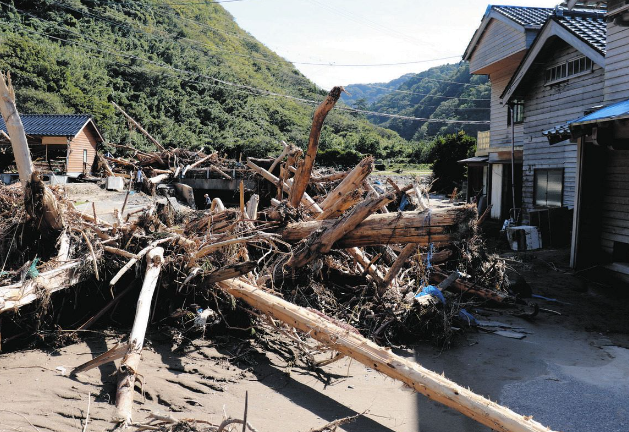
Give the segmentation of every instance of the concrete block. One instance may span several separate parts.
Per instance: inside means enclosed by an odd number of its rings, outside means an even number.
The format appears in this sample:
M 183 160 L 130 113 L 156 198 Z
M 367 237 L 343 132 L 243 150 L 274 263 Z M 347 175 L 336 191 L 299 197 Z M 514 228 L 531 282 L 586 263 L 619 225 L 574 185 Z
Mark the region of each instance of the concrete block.
M 107 177 L 106 182 L 106 189 L 109 190 L 118 191 L 122 191 L 125 189 L 124 184 L 124 179 L 121 177 L 110 176 L 112 177 Z

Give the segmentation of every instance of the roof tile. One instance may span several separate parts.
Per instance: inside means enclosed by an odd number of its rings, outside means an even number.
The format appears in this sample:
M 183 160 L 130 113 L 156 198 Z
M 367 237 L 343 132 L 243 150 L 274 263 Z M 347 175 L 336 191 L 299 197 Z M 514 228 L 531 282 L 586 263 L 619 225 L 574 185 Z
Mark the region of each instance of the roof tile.
M 24 127 L 26 135 L 43 136 L 69 136 L 74 137 L 92 116 L 85 114 L 24 114 L 20 116 Z M 7 133 L 6 125 L 3 119 L 0 116 L 0 129 Z
M 522 26 L 542 26 L 550 15 L 554 12 L 554 8 L 525 7 L 517 6 L 492 6 L 493 9 L 504 15 Z

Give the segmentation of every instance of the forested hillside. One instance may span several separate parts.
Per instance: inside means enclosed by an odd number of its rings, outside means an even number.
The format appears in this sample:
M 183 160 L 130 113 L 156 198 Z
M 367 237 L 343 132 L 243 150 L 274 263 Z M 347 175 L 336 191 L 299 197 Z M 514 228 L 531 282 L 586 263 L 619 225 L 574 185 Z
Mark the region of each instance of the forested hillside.
M 468 64 L 449 64 L 432 68 L 406 79 L 394 90 L 379 99 L 368 107 L 369 110 L 385 113 L 419 118 L 473 121 L 489 121 L 490 84 L 485 76 L 470 75 Z M 417 141 L 431 139 L 438 135 L 451 134 L 461 130 L 474 137 L 477 131 L 489 129 L 489 125 L 427 122 L 377 116 L 370 116 L 369 119 L 376 124 L 392 129 L 408 140 Z
M 110 103 L 115 100 L 166 146 L 211 147 L 232 155 L 264 155 L 279 148 L 278 141 L 284 140 L 301 145 L 306 144 L 313 111 L 327 93 L 319 89 L 291 65 L 238 27 L 229 14 L 218 4 L 195 2 L 166 3 L 155 0 L 123 1 L 67 0 L 16 1 L 10 4 L 0 0 L 0 69 L 10 71 L 17 94 L 18 107 L 22 113 L 91 113 L 109 142 L 145 147 L 149 145 L 139 133 L 132 131 Z M 371 125 L 364 118 L 336 109 L 329 115 L 321 137 L 321 150 L 347 148 L 357 150 L 369 143 L 376 143 L 379 149 L 395 154 L 405 143 L 396 133 Z
M 345 86 L 347 92 L 342 95 L 341 100 L 350 106 L 359 108 L 361 109 L 366 108 L 384 96 L 389 94 L 398 88 L 406 81 L 416 75 L 412 73 L 410 74 L 406 74 L 389 82 L 383 83 L 357 84 L 352 84 Z

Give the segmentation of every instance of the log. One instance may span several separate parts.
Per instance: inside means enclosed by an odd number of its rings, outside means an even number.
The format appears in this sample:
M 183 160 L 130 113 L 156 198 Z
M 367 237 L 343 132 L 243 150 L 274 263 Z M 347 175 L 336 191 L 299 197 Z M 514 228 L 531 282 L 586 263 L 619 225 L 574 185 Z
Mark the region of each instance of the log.
M 176 237 L 169 237 L 154 241 L 129 260 L 126 265 L 121 268 L 115 276 L 111 280 L 109 284 L 112 288 L 122 276 L 140 259 L 150 251 L 158 245 L 165 242 L 172 241 Z
M 23 187 L 26 187 L 27 182 L 30 180 L 34 169 L 29 148 L 21 119 L 18 113 L 15 101 L 15 93 L 11 81 L 10 73 L 5 74 L 0 71 L 0 110 L 10 138 L 13 153 L 18 170 L 20 180 Z
M 214 283 L 219 282 L 223 280 L 235 278 L 248 273 L 252 271 L 256 268 L 257 264 L 255 261 L 248 261 L 246 262 L 233 264 L 225 266 L 208 274 L 204 276 L 204 281 L 207 283 Z
M 16 310 L 23 306 L 33 302 L 44 295 L 49 295 L 55 292 L 68 288 L 85 280 L 90 276 L 87 272 L 79 271 L 83 266 L 91 261 L 91 255 L 84 260 L 75 260 L 61 265 L 53 269 L 39 274 L 36 278 L 28 280 L 22 283 L 11 284 L 0 288 L 0 314 L 10 310 Z
M 363 187 L 368 191 L 375 194 L 380 194 L 376 190 L 367 179 L 363 183 Z M 382 209 L 383 214 L 384 213 L 389 213 L 389 212 L 388 208 L 384 207 Z
M 117 109 L 143 134 L 162 151 L 166 149 L 154 138 L 136 121 L 129 115 L 119 106 L 114 102 L 112 101 L 113 106 Z
M 286 266 L 293 267 L 301 267 L 309 262 L 320 254 L 329 252 L 336 241 L 351 231 L 368 216 L 394 200 L 396 196 L 393 192 L 379 197 L 373 197 L 367 200 L 355 207 L 349 212 L 341 217 L 336 219 L 331 225 L 327 225 L 322 231 L 317 233 L 297 250 L 288 262 Z
M 489 300 L 504 304 L 511 303 L 509 304 L 515 303 L 516 299 L 512 296 L 506 293 L 476 285 L 459 279 L 454 282 L 446 289 L 450 291 L 477 296 Z M 434 270 L 430 276 L 431 281 L 439 283 L 447 279 L 448 275 L 439 270 Z
M 381 297 L 384 294 L 391 283 L 400 272 L 404 265 L 413 254 L 417 252 L 418 245 L 410 243 L 406 245 L 403 250 L 402 250 L 382 281 L 378 286 L 378 293 Z
M 160 174 L 156 176 L 150 178 L 149 181 L 153 184 L 157 184 L 161 183 L 169 178 L 172 173 L 167 173 L 169 174 Z
M 444 246 L 460 238 L 469 228 L 469 222 L 476 217 L 475 206 L 461 206 L 420 212 L 405 212 L 382 214 L 374 214 L 370 216 L 336 242 L 336 247 L 342 248 L 415 243 L 421 246 L 427 246 L 432 242 L 436 247 Z M 292 223 L 277 231 L 284 241 L 295 243 L 310 236 L 318 230 L 324 229 L 334 224 L 336 220 L 311 221 Z
M 344 90 L 343 87 L 338 86 L 332 88 L 326 98 L 318 107 L 315 111 L 309 137 L 308 145 L 303 164 L 296 175 L 291 190 L 289 198 L 290 202 L 293 207 L 297 207 L 301 200 L 310 180 L 318 148 L 321 131 L 325 118 L 335 105 Z
M 301 331 L 330 348 L 356 360 L 394 379 L 401 381 L 418 392 L 463 414 L 497 431 L 504 432 L 549 432 L 548 428 L 535 421 L 529 416 L 522 416 L 463 387 L 449 380 L 442 375 L 429 370 L 414 362 L 393 353 L 388 349 L 381 347 L 358 334 L 341 327 L 328 318 L 286 301 L 238 279 L 230 279 L 218 283 L 219 287 L 235 297 L 243 300 L 256 309 Z
M 116 397 L 116 410 L 115 419 L 127 425 L 131 423 L 135 379 L 140 361 L 142 349 L 149 318 L 152 299 L 159 276 L 163 262 L 164 248 L 156 247 L 147 253 L 147 267 L 144 280 L 138 301 L 134 323 L 130 336 L 126 354 L 118 370 L 119 376 Z
M 251 220 L 257 220 L 259 200 L 259 195 L 255 194 L 253 194 L 248 201 L 246 205 L 246 214 L 248 219 Z
M 272 174 L 266 170 L 258 166 L 249 159 L 247 161 L 247 166 L 255 172 L 271 182 L 276 185 L 280 183 L 280 179 Z M 306 193 L 304 193 L 300 202 L 313 213 L 322 213 L 323 211 L 317 203 Z M 285 183 L 282 181 L 282 188 L 286 193 L 290 193 L 290 186 L 292 179 Z
M 114 177 L 115 175 L 108 162 L 101 154 L 97 155 L 99 162 L 99 163 L 103 169 L 107 177 Z
M 286 142 L 282 141 L 281 142 L 283 149 L 281 153 L 273 162 L 270 167 L 268 171 L 272 173 L 278 163 L 282 161 L 284 157 L 288 155 L 290 151 L 290 147 Z
M 364 253 L 360 248 L 355 247 L 347 249 L 347 251 L 365 270 L 374 280 L 378 284 L 382 283 L 384 276 L 371 261 L 369 261 Z
M 340 199 L 348 193 L 354 190 L 359 189 L 362 183 L 365 179 L 373 170 L 373 157 L 369 156 L 362 160 L 343 180 L 333 191 L 329 193 L 320 205 L 321 209 L 326 209 L 334 204 L 338 200 Z
M 340 216 L 347 210 L 358 203 L 362 198 L 362 194 L 359 189 L 355 189 L 344 196 L 327 208 L 321 213 L 317 215 L 315 219 L 319 220 L 330 219 L 335 218 Z

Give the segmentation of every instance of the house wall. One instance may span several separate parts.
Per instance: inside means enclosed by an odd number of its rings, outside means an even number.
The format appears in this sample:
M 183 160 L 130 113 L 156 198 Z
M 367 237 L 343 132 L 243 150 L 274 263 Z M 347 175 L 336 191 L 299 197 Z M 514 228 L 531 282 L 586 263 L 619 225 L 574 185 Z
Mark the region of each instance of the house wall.
M 96 155 L 96 135 L 90 125 L 88 124 L 73 138 L 70 144 L 70 148 L 68 160 L 67 174 L 79 174 L 83 173 L 83 150 L 87 150 L 87 168 L 88 172 L 91 171 L 92 165 Z
M 629 27 L 618 26 L 611 22 L 607 24 L 607 49 L 605 79 L 605 104 L 609 104 L 629 99 Z
M 470 72 L 474 73 L 492 64 L 502 60 L 525 49 L 526 47 L 526 36 L 524 31 L 518 30 L 513 26 L 507 24 L 496 19 L 492 19 L 479 41 L 475 50 L 470 59 Z
M 607 154 L 607 166 L 601 173 L 604 177 L 603 187 L 598 193 L 602 193 L 601 230 L 601 248 L 603 252 L 603 259 L 611 262 L 614 242 L 629 243 L 629 150 L 610 150 Z
M 502 69 L 490 75 L 491 87 L 490 136 L 490 147 L 489 151 L 492 152 L 492 148 L 502 148 L 506 147 L 511 148 L 511 126 L 507 124 L 508 118 L 508 110 L 507 106 L 502 104 L 500 97 L 518 66 L 518 62 L 513 63 Z M 523 141 L 523 124 L 516 124 L 514 129 L 515 142 L 516 146 L 521 146 Z
M 552 57 L 545 59 L 544 67 L 531 69 L 531 75 L 523 85 L 526 89 L 523 131 L 524 149 L 523 162 L 523 208 L 526 221 L 527 212 L 534 208 L 534 170 L 540 168 L 564 168 L 563 206 L 574 208 L 577 153 L 576 144 L 567 142 L 553 145 L 549 145 L 547 138 L 542 135 L 543 131 L 582 116 L 585 110 L 603 102 L 604 70 L 595 64 L 592 73 L 573 78 L 558 84 L 544 85 L 544 76 L 546 68 L 583 54 L 565 43 L 562 48 L 553 51 Z

